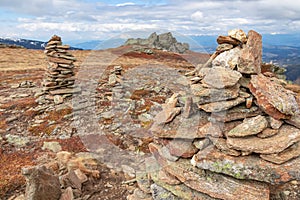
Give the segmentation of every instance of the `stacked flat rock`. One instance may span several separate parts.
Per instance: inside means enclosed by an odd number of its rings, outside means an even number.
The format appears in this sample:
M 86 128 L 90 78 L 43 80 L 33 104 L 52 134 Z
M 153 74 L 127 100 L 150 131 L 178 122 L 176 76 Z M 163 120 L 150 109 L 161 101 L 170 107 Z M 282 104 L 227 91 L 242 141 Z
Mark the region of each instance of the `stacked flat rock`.
M 171 192 L 181 199 L 270 199 L 270 193 L 269 184 L 285 183 L 292 180 L 300 180 L 300 114 L 295 93 L 285 88 L 286 83 L 268 73 L 261 74 L 262 56 L 262 36 L 251 29 L 247 35 L 241 30 L 232 30 L 225 36 L 219 36 L 217 40 L 219 44 L 216 51 L 205 65 L 195 71 L 190 83 L 191 93 L 183 92 L 174 95 L 163 104 L 163 109 L 155 118 L 151 130 L 155 137 L 154 142 L 148 145 L 150 150 L 161 167 L 158 174 L 152 173 L 151 178 L 158 185 Z
M 43 83 L 43 90 L 47 93 L 52 96 L 56 96 L 57 95 L 63 98 L 70 96 L 74 93 L 79 92 L 78 88 L 74 87 L 75 78 L 74 77 L 74 64 L 73 64 L 76 60 L 74 56 L 67 51 L 71 47 L 68 45 L 63 45 L 60 37 L 55 35 L 48 41 L 48 42 L 44 52 L 47 57 L 48 65 L 47 69 L 46 76 Z

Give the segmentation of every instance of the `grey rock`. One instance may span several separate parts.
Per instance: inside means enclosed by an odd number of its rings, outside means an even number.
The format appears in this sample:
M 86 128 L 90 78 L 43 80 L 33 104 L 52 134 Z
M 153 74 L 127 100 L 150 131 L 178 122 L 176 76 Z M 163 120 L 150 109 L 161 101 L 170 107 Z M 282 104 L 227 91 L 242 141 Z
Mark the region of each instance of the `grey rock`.
M 61 144 L 60 146 L 59 142 L 55 142 L 56 141 L 52 142 L 44 142 L 42 148 L 42 150 L 46 150 L 46 149 L 50 150 L 54 152 L 60 152 L 62 149 Z
M 171 193 L 171 192 L 156 184 L 152 184 L 151 187 L 151 191 L 153 200 L 179 200 L 181 199 L 177 197 Z
M 189 51 L 189 46 L 187 43 L 183 43 L 177 42 L 176 38 L 174 38 L 170 32 L 158 35 L 154 32 L 146 39 L 136 38 L 138 39 L 129 38 L 125 43 L 125 45 L 140 45 L 145 46 L 150 48 L 154 48 L 162 50 L 165 50 L 178 53 L 185 53 L 188 49 Z
M 30 142 L 29 138 L 23 136 L 8 134 L 6 136 L 6 141 L 11 144 L 12 144 L 17 147 L 21 147 L 25 146 Z
M 64 98 L 63 97 L 59 95 L 55 95 L 53 101 L 54 99 L 54 102 L 56 105 L 61 104 L 64 102 Z
M 226 68 L 234 69 L 238 66 L 239 62 L 240 52 L 241 54 L 241 50 L 239 47 L 235 47 L 237 48 L 230 49 L 227 51 L 225 51 L 218 55 L 212 62 L 212 66 L 214 67 L 218 66 Z M 222 45 L 224 45 L 223 43 Z
M 60 185 L 58 177 L 54 175 L 53 174 L 52 170 L 47 169 L 45 166 L 37 166 L 35 167 L 23 168 L 21 173 L 25 176 L 26 180 L 26 187 L 25 196 L 27 200 L 57 200 L 60 198 L 61 194 Z

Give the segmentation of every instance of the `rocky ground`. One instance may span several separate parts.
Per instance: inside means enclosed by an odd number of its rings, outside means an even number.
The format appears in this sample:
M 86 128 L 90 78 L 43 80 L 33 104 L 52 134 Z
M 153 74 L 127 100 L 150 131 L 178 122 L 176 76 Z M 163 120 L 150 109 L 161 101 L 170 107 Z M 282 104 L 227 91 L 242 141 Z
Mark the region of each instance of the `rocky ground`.
M 45 52 L 41 51 L 11 48 L 0 48 L 0 199 L 20 200 L 24 199 L 24 193 L 32 199 L 101 199 L 155 200 L 170 199 L 270 199 L 274 200 L 299 199 L 299 163 L 300 117 L 298 110 L 300 87 L 281 80 L 283 74 L 276 71 L 273 65 L 261 64 L 261 36 L 252 30 L 246 35 L 242 30 L 234 30 L 227 36 L 220 36 L 217 40 L 219 46 L 213 55 L 202 54 L 189 51 L 179 54 L 133 45 L 99 51 L 65 51 L 69 48 L 61 43 L 60 38 L 56 37 L 48 43 Z
M 146 135 L 144 130 L 148 129 L 155 114 L 161 110 L 161 104 L 176 91 L 184 89 L 186 86 L 183 74 L 190 70 L 199 63 L 203 63 L 208 59 L 208 55 L 189 52 L 182 55 L 150 49 L 145 49 L 134 46 L 130 48 L 126 46 L 105 51 L 71 51 L 77 60 L 75 64 L 75 70 L 78 80 L 76 84 L 82 91 L 79 95 L 65 99 L 63 103 L 56 104 L 51 100 L 42 103 L 37 94 L 41 90 L 47 64 L 43 51 L 20 49 L 0 48 L 0 141 L 1 145 L 0 154 L 0 199 L 21 199 L 25 189 L 25 179 L 21 172 L 21 168 L 60 161 L 55 152 L 64 151 L 71 152 L 77 159 L 85 151 L 96 157 L 97 165 L 92 169 L 99 171 L 100 177 L 88 174 L 88 181 L 82 182 L 82 188 L 76 197 L 80 199 L 126 199 L 127 195 L 133 192 L 136 187 L 136 178 L 135 174 L 144 158 L 149 154 L 148 145 L 152 140 L 152 136 Z M 122 76 L 111 76 L 114 66 L 121 66 Z M 84 130 L 87 120 L 91 121 L 96 120 L 97 127 L 92 127 L 88 130 Z M 101 127 L 102 134 L 98 135 L 98 127 Z M 61 167 L 57 172 L 63 174 Z M 83 133 L 89 131 L 88 135 Z

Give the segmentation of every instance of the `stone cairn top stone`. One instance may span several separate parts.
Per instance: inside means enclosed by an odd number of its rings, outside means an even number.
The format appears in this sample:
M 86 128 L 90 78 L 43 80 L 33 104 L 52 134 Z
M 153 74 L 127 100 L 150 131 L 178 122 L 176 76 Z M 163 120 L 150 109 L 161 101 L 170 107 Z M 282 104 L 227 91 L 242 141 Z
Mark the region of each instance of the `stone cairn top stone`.
M 150 178 L 154 183 L 151 188 L 159 187 L 171 193 L 175 199 L 228 199 L 232 200 L 247 199 L 266 200 L 270 198 L 270 191 L 269 186 L 300 179 L 300 112 L 295 93 L 285 88 L 286 82 L 277 78 L 269 73 L 261 74 L 262 56 L 262 36 L 251 29 L 247 34 L 241 30 L 237 29 L 229 31 L 227 36 L 219 36 L 217 40 L 219 46 L 206 64 L 199 66 L 193 71 L 187 74 L 190 78 L 191 94 L 183 91 L 166 100 L 162 111 L 158 113 L 151 128 L 155 141 L 149 144 L 149 148 L 155 159 L 153 166 L 160 166 L 159 171 L 150 172 Z M 139 187 L 146 193 L 150 191 Z
M 48 42 L 45 48 L 44 52 L 46 55 L 48 64 L 47 69 L 43 83 L 43 91 L 46 96 L 47 100 L 53 100 L 57 104 L 62 103 L 64 98 L 72 96 L 72 94 L 76 93 L 81 91 L 79 89 L 74 87 L 75 78 L 74 67 L 74 63 L 77 59 L 68 51 L 70 47 L 69 45 L 63 45 L 62 42 L 61 37 L 54 35 Z

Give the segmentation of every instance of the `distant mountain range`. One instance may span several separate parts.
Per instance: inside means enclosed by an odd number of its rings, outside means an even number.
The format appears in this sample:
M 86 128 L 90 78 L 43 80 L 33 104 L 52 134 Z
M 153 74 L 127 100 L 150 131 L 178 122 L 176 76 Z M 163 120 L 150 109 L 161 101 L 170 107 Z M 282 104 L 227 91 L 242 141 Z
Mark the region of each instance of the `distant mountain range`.
M 47 42 L 33 40 L 25 39 L 18 39 L 4 38 L 0 38 L 0 44 L 4 44 L 18 46 L 23 47 L 29 49 L 44 49 L 47 43 Z M 83 48 L 81 48 L 72 47 L 69 49 L 74 49 L 72 50 L 78 49 L 78 50 Z

